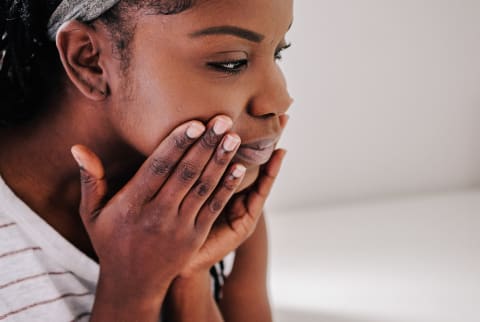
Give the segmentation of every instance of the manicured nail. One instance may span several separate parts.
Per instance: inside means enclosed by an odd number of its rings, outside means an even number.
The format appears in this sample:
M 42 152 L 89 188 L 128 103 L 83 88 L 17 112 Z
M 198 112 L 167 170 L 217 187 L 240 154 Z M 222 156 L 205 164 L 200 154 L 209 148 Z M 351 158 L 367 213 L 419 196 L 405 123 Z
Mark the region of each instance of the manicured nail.
M 240 141 L 239 137 L 230 135 L 227 135 L 223 144 L 223 149 L 228 152 L 231 152 L 236 149 L 237 146 L 239 145 Z
M 80 156 L 79 155 L 74 146 L 73 148 L 72 146 L 71 151 L 72 155 L 75 160 L 80 168 L 83 168 L 83 163 Z
M 225 133 L 231 126 L 232 125 L 230 120 L 228 119 L 222 118 L 218 118 L 215 123 L 213 129 L 216 135 L 221 135 Z
M 188 128 L 186 132 L 186 134 L 190 139 L 194 139 L 198 138 L 203 134 L 205 130 L 205 126 L 201 124 L 194 122 L 196 123 L 192 123 Z
M 237 165 L 233 172 L 232 171 L 232 176 L 235 178 L 239 178 L 243 176 L 245 174 L 246 170 L 245 166 L 241 165 Z

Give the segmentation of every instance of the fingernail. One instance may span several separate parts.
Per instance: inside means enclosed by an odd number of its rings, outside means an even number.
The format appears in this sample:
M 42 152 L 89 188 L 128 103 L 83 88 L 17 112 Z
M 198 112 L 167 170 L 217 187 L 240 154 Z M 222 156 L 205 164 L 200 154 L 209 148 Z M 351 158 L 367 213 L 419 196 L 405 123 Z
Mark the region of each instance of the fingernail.
M 194 122 L 196 123 L 192 123 L 188 128 L 186 132 L 186 134 L 190 139 L 194 139 L 198 138 L 202 135 L 205 130 L 205 126 L 201 124 Z
M 239 178 L 243 176 L 245 174 L 246 170 L 245 166 L 241 165 L 237 165 L 233 172 L 232 171 L 232 176 L 235 178 Z
M 71 150 L 72 155 L 75 160 L 80 168 L 83 168 L 83 164 L 81 158 L 75 148 L 76 147 L 72 147 Z
M 214 131 L 216 135 L 221 135 L 225 133 L 231 126 L 231 121 L 228 119 L 222 118 L 218 118 L 220 119 L 217 119 L 214 125 L 213 130 Z
M 236 149 L 237 146 L 239 145 L 240 141 L 239 137 L 230 135 L 227 135 L 223 144 L 223 149 L 228 152 L 230 152 Z

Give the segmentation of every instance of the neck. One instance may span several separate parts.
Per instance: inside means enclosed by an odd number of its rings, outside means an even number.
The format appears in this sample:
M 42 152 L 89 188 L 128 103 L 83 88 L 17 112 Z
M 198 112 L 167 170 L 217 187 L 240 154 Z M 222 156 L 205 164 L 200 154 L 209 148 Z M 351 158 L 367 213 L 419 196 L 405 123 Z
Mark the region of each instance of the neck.
M 144 158 L 124 143 L 115 132 L 102 110 L 105 106 L 100 107 L 86 104 L 81 98 L 74 97 L 70 99 L 65 99 L 60 103 L 53 105 L 35 120 L 21 126 L 0 131 L 0 173 L 7 184 L 25 203 L 78 248 L 91 257 L 95 257 L 94 253 L 78 213 L 78 206 L 81 199 L 78 167 L 71 155 L 70 148 L 76 144 L 83 144 L 92 149 L 102 159 L 110 189 L 109 194 L 114 194 L 131 177 Z

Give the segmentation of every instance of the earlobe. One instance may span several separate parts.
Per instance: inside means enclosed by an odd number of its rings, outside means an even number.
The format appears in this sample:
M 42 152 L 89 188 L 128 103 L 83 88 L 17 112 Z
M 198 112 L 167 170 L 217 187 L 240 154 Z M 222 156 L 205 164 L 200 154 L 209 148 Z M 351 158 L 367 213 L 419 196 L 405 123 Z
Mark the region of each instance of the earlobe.
M 107 96 L 109 91 L 108 86 L 107 74 L 101 63 L 101 52 L 99 44 L 98 36 L 93 28 L 78 21 L 70 21 L 61 26 L 57 34 L 56 41 L 57 48 L 64 68 L 69 79 L 80 92 L 86 97 L 91 100 L 98 101 L 104 100 Z

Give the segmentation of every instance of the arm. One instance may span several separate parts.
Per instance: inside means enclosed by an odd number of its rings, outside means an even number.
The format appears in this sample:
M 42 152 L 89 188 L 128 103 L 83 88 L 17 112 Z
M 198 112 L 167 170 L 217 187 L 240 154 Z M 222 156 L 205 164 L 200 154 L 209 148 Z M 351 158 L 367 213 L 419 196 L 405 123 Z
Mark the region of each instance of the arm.
M 158 321 L 161 305 L 170 284 L 204 245 L 214 222 L 221 213 L 221 205 L 226 204 L 241 181 L 246 169 L 238 164 L 229 164 L 241 140 L 231 133 L 224 135 L 232 123 L 230 119 L 219 117 L 209 123 L 208 128 L 198 122 L 188 122 L 175 129 L 156 149 L 127 184 L 108 201 L 108 188 L 103 165 L 96 154 L 84 146 L 74 146 L 72 152 L 80 167 L 82 196 L 80 204 L 80 215 L 98 256 L 100 265 L 100 274 L 91 321 Z
M 227 278 L 224 286 L 223 297 L 219 305 L 226 322 L 241 322 L 245 321 L 254 322 L 267 322 L 272 321 L 272 316 L 268 297 L 267 286 L 268 239 L 265 220 L 262 216 L 253 235 L 237 250 L 234 268 L 230 276 Z
M 272 321 L 266 286 L 267 257 L 268 253 L 265 219 L 261 217 L 254 233 L 237 250 L 235 263 L 232 273 L 226 280 L 223 291 L 223 297 L 218 306 L 214 300 L 211 288 L 209 272 L 199 273 L 189 278 L 177 278 L 172 284 L 165 303 L 167 322 L 191 321 L 204 322 L 224 321 L 231 322 L 257 321 L 262 322 Z
M 211 290 L 210 272 L 207 271 L 199 273 L 187 278 L 179 277 L 172 283 L 164 304 L 164 311 L 167 322 L 195 321 L 198 322 L 223 322 L 224 320 L 214 299 Z
M 211 266 L 223 258 L 232 250 L 237 249 L 237 257 L 231 276 L 226 280 L 224 292 L 225 297 L 220 304 L 225 321 L 258 321 L 267 322 L 272 320 L 266 290 L 267 244 L 265 221 L 262 215 L 265 201 L 278 174 L 285 151 L 277 150 L 269 162 L 263 167 L 255 185 L 250 189 L 234 196 L 224 212 L 226 220 L 213 227 L 205 243 L 183 272 L 177 276 L 176 282 L 173 283 L 167 296 L 168 308 L 166 312 L 167 321 L 189 321 L 204 322 L 222 321 L 210 290 L 210 285 L 207 281 L 207 273 Z

